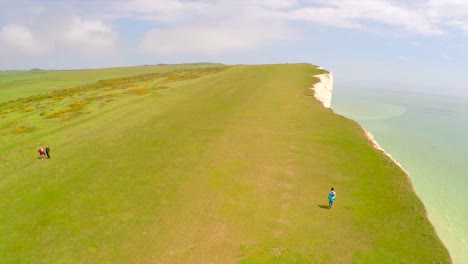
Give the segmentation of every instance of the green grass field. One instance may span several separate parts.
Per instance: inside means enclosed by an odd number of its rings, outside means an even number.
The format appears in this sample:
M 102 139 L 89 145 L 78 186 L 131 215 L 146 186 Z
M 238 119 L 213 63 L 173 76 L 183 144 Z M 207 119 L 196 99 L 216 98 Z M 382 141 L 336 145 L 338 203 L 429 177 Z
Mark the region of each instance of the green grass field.
M 423 205 L 413 192 L 405 174 L 382 153 L 374 149 L 357 123 L 335 114 L 315 100 L 311 86 L 317 79 L 312 76 L 324 71 L 307 64 L 240 66 L 204 65 L 186 66 L 159 66 L 63 72 L 3 72 L 0 77 L 0 263 L 315 263 L 450 263 L 450 257 L 426 217 Z M 333 186 L 337 190 L 337 199 L 333 209 L 326 209 L 328 190 Z M 51 160 L 40 160 L 36 149 L 48 145 L 51 149 Z

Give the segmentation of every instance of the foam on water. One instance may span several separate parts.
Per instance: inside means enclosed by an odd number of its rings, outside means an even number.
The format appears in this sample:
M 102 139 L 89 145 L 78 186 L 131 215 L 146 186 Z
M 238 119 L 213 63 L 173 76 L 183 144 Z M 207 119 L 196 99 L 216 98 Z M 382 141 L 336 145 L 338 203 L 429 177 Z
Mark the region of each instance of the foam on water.
M 430 220 L 435 227 L 438 234 L 448 249 L 450 253 L 454 263 L 468 263 L 468 206 L 468 199 L 465 198 L 468 192 L 468 171 L 465 166 L 468 159 L 468 143 L 465 139 L 468 134 L 468 100 L 431 95 L 415 94 L 378 90 L 335 87 L 333 95 L 331 108 L 337 113 L 348 117 L 357 121 L 368 131 L 373 134 L 375 140 L 402 165 L 409 174 L 415 191 L 425 205 Z

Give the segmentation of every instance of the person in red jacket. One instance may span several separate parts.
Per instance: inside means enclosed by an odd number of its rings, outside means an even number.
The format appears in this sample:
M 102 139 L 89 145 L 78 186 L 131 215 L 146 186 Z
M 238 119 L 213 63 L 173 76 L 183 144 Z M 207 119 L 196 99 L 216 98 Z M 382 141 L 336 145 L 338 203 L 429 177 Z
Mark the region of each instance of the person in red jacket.
M 38 151 L 42 159 L 46 158 L 45 157 L 45 152 L 43 148 L 41 147 Z

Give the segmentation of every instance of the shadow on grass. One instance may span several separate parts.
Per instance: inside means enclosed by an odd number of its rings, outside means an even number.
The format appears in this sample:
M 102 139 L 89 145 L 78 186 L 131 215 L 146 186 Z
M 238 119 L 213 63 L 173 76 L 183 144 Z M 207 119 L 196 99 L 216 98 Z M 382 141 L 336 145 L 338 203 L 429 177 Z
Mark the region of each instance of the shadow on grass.
M 319 208 L 324 209 L 329 209 L 329 206 L 327 205 L 318 205 Z

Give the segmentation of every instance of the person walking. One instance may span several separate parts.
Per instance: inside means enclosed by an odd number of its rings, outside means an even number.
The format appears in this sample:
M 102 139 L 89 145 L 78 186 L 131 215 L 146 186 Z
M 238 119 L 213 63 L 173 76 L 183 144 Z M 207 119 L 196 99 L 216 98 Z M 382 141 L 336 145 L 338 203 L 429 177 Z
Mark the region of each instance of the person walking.
M 43 148 L 41 147 L 38 151 L 42 159 L 46 158 L 45 157 L 45 153 Z
M 336 192 L 335 192 L 333 187 L 332 186 L 331 190 L 328 195 L 329 205 L 330 210 L 336 197 Z
M 50 150 L 49 146 L 46 146 L 45 152 L 47 156 L 47 159 L 50 159 Z

